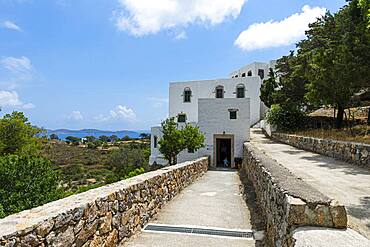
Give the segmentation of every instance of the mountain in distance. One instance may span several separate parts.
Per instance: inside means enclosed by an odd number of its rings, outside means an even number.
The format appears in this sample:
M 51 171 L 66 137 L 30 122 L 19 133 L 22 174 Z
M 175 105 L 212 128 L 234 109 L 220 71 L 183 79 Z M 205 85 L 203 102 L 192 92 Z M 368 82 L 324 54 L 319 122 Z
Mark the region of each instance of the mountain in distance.
M 83 129 L 79 130 L 61 129 L 51 130 L 47 129 L 46 131 L 48 136 L 52 134 L 56 134 L 61 140 L 65 140 L 66 137 L 71 136 L 82 138 L 86 136 L 93 136 L 97 138 L 103 135 L 108 136 L 115 135 L 120 138 L 123 138 L 124 136 L 128 136 L 131 138 L 139 138 L 141 133 L 150 133 L 150 131 L 141 130 L 139 131 L 131 131 L 127 130 L 113 131 L 109 131 L 94 129 Z

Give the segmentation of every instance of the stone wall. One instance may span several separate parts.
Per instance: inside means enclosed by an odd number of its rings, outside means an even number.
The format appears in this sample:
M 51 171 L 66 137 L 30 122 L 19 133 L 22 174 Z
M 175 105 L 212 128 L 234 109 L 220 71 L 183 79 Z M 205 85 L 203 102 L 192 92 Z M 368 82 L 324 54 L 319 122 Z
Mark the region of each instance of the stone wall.
M 201 158 L 194 161 L 184 163 L 143 174 L 139 176 L 52 202 L 39 207 L 12 215 L 0 220 L 0 246 L 53 246 L 57 247 L 82 246 L 115 246 L 120 242 L 124 241 L 142 228 L 164 204 L 176 195 L 185 187 L 204 174 L 208 168 L 208 158 Z
M 308 137 L 282 133 L 273 133 L 271 138 L 296 147 L 302 149 L 314 152 L 338 159 L 344 161 L 348 162 L 370 169 L 370 145 L 366 144 L 359 143 L 330 140 Z
M 345 208 L 296 177 L 287 169 L 270 158 L 250 143 L 245 143 L 244 150 L 243 168 L 248 178 L 254 187 L 257 199 L 266 220 L 266 241 L 269 246 L 294 246 L 292 235 L 294 229 L 301 226 L 316 226 L 338 228 L 346 228 L 347 224 L 347 217 Z

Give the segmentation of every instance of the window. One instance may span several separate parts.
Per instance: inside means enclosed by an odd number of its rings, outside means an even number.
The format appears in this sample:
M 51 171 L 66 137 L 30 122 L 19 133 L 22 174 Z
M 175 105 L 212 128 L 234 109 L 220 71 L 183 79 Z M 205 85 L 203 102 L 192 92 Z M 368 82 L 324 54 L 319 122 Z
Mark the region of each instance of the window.
M 233 109 L 229 109 L 230 120 L 231 119 L 237 119 L 237 111 L 239 110 Z
M 262 80 L 263 78 L 264 80 L 264 70 L 262 69 L 258 69 L 258 74 Z
M 252 76 L 252 71 L 248 71 L 247 74 L 247 76 Z
M 188 149 L 188 153 L 194 153 L 194 150 L 190 149 Z
M 238 78 L 238 75 L 235 75 L 235 78 Z
M 157 148 L 158 141 L 158 137 L 156 136 L 154 136 L 153 139 L 153 144 L 154 148 Z
M 245 96 L 245 86 L 242 84 L 238 84 L 236 88 L 236 97 L 239 98 L 244 98 Z
M 246 77 L 246 73 L 242 73 L 241 77 Z
M 216 95 L 215 94 L 216 98 L 224 98 L 224 87 L 222 86 L 217 86 L 215 91 Z
M 186 114 L 179 114 L 177 118 L 177 122 L 180 123 L 185 123 L 186 121 Z
M 192 102 L 191 101 L 192 92 L 190 88 L 185 88 L 183 94 L 183 101 L 186 103 Z

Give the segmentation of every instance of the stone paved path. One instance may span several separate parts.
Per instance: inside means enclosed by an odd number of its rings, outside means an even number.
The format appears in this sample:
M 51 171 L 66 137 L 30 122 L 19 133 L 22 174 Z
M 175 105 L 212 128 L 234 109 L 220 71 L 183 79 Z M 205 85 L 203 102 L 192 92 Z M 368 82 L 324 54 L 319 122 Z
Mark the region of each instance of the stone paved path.
M 245 230 L 251 230 L 250 213 L 239 191 L 240 180 L 236 171 L 208 171 L 205 175 L 193 184 L 188 187 L 177 196 L 162 209 L 156 219 L 153 220 L 149 223 L 158 224 L 206 227 L 210 227 Z M 225 246 L 235 247 L 240 246 L 255 246 L 255 241 L 246 239 L 224 238 L 213 236 L 205 236 L 181 234 L 141 232 L 123 246 L 135 247 L 148 246 L 158 247 L 177 246 L 208 246 L 212 247 Z
M 339 201 L 345 205 L 349 216 L 349 226 L 370 239 L 370 171 L 361 168 L 354 165 L 339 161 L 325 156 L 295 148 L 291 146 L 273 141 L 265 137 L 262 133 L 260 129 L 251 129 L 251 143 L 260 149 L 264 151 L 267 155 L 276 160 L 287 168 L 296 175 L 323 193 Z

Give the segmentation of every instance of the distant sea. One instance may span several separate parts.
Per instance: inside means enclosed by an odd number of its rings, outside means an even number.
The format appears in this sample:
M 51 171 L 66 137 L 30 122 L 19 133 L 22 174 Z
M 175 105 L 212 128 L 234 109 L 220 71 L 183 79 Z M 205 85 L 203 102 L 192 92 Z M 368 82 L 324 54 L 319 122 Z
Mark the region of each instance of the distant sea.
M 119 138 L 123 138 L 124 136 L 128 136 L 131 138 L 139 138 L 140 134 L 143 133 L 149 133 L 151 132 L 146 130 L 130 131 L 126 130 L 116 131 L 108 131 L 93 129 L 72 130 L 66 129 L 58 129 L 56 130 L 46 130 L 49 137 L 52 134 L 56 134 L 61 140 L 65 140 L 66 137 L 71 136 L 81 138 L 88 136 L 93 136 L 97 138 L 103 135 L 108 136 L 115 135 L 119 137 Z

